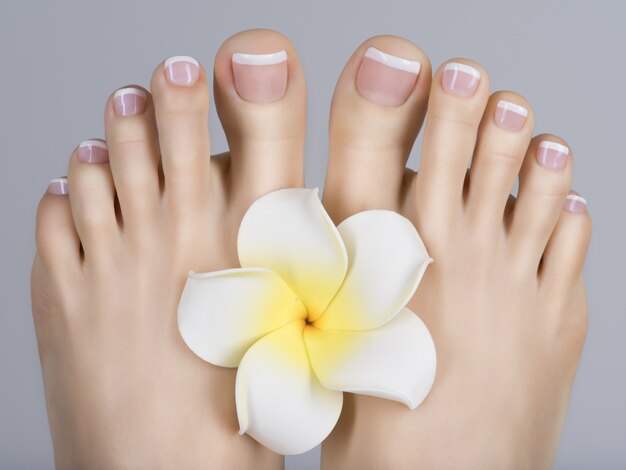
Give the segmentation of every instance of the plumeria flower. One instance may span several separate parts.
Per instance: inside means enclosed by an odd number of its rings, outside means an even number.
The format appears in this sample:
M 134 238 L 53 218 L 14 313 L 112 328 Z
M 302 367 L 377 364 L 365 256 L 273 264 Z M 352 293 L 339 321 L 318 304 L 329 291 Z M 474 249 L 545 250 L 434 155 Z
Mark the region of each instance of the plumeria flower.
M 431 260 L 413 225 L 405 218 L 392 211 L 372 210 L 353 215 L 335 227 L 318 198 L 316 189 L 285 189 L 270 193 L 253 203 L 243 218 L 238 235 L 238 252 L 241 268 L 201 274 L 191 272 L 180 300 L 178 316 L 179 330 L 186 343 L 195 354 L 212 364 L 225 367 L 237 367 L 235 399 L 241 434 L 246 433 L 273 451 L 283 454 L 303 453 L 321 443 L 335 426 L 341 411 L 344 392 L 359 393 L 399 401 L 413 409 L 423 401 L 432 386 L 436 367 L 435 347 L 427 328 L 415 314 L 406 308 Z

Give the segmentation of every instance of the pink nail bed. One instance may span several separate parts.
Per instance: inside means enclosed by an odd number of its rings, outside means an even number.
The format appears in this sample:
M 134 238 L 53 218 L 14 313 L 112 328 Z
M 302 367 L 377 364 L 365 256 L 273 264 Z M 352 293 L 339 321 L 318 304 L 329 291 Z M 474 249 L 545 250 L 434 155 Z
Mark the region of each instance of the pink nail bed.
M 88 140 L 80 143 L 78 150 L 78 160 L 85 163 L 106 163 L 109 161 L 108 148 L 105 142 L 98 140 Z
M 57 178 L 52 180 L 49 184 L 47 190 L 48 193 L 54 195 L 67 195 L 68 191 L 67 178 L 63 177 L 61 178 Z
M 373 47 L 369 47 L 364 56 L 356 78 L 356 86 L 358 91 L 363 97 L 376 104 L 389 107 L 398 106 L 405 102 L 415 86 L 420 69 L 419 62 L 398 57 L 381 51 Z
M 234 53 L 231 60 L 235 88 L 239 96 L 246 101 L 264 103 L 276 101 L 282 98 L 286 92 L 288 80 L 288 58 L 285 49 L 275 53 L 261 54 Z
M 547 141 L 542 141 L 538 146 L 536 155 L 538 163 L 545 168 L 553 170 L 562 170 L 566 167 L 569 153 L 569 148 L 564 145 L 555 142 Z
M 567 195 L 563 208 L 569 212 L 581 214 L 587 212 L 587 203 L 586 199 L 580 196 L 573 194 Z
M 480 79 L 480 72 L 475 68 L 465 64 L 459 63 L 448 63 L 444 68 L 442 76 L 442 87 L 449 93 L 461 97 L 468 97 L 474 94 L 478 86 Z
M 186 56 L 175 56 L 167 59 L 164 64 L 164 68 L 167 79 L 169 83 L 180 86 L 189 86 L 193 84 L 198 80 L 200 71 L 198 61 L 192 57 Z
M 528 110 L 522 106 L 508 101 L 500 100 L 497 104 L 495 114 L 495 121 L 498 126 L 509 131 L 517 131 L 521 129 L 526 121 L 528 113 Z
M 124 88 L 116 91 L 113 98 L 113 104 L 115 112 L 118 116 L 128 116 L 141 114 L 145 111 L 147 100 L 146 94 L 143 90 L 132 87 Z

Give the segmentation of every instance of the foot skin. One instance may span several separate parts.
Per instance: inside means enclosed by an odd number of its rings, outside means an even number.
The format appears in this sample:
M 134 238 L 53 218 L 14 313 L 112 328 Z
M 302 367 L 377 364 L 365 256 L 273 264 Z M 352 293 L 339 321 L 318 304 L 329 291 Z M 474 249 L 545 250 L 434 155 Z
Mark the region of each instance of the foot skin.
M 288 40 L 274 32 L 257 30 L 238 34 L 224 42 L 215 59 L 215 103 L 230 144 L 230 153 L 210 158 L 208 126 L 208 91 L 206 74 L 193 58 L 175 57 L 158 66 L 151 79 L 151 93 L 138 87 L 126 87 L 110 97 L 105 107 L 106 140 L 85 141 L 71 155 L 67 179 L 55 179 L 40 202 L 37 218 L 37 253 L 32 274 L 32 302 L 57 468 L 208 468 L 263 468 L 282 468 L 282 459 L 246 436 L 238 435 L 234 395 L 234 370 L 215 367 L 203 362 L 185 346 L 178 332 L 176 309 L 188 271 L 210 271 L 238 265 L 235 242 L 241 217 L 253 200 L 278 188 L 302 186 L 306 106 L 305 85 L 297 55 Z M 278 57 L 244 55 L 280 53 Z M 231 63 L 234 54 L 242 60 Z
M 431 330 L 438 352 L 438 369 L 434 387 L 424 403 L 413 412 L 396 402 L 346 394 L 341 422 L 322 448 L 323 468 L 421 468 L 458 469 L 549 468 L 553 462 L 573 380 L 586 334 L 587 305 L 581 272 L 592 228 L 584 199 L 570 192 L 573 164 L 571 151 L 561 137 L 545 134 L 532 138 L 534 114 L 526 100 L 513 92 L 489 93 L 489 77 L 483 68 L 469 60 L 449 60 L 431 77 L 430 61 L 418 47 L 397 37 L 376 37 L 365 42 L 351 57 L 339 80 L 333 101 L 330 130 L 330 157 L 324 196 L 325 204 L 336 223 L 364 209 L 392 209 L 413 221 L 434 260 L 410 305 Z M 405 168 L 405 163 L 425 115 L 428 104 L 419 175 Z M 380 61 L 380 53 L 366 53 L 370 47 L 413 62 L 391 59 Z M 518 199 L 509 195 L 519 175 Z

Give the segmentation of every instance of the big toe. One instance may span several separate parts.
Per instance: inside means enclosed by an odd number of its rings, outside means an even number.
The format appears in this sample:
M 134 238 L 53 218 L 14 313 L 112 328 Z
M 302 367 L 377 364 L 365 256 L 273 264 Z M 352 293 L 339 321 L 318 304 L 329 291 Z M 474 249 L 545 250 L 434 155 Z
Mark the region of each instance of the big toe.
M 337 223 L 356 211 L 368 209 L 381 209 L 400 210 L 403 202 L 402 195 L 411 174 L 405 170 L 405 165 L 424 118 L 431 78 L 430 61 L 424 52 L 414 44 L 402 38 L 390 36 L 379 36 L 368 39 L 360 45 L 348 61 L 337 83 L 331 108 L 329 163 L 323 200 Z
M 229 144 L 230 156 L 229 180 L 232 199 L 238 207 L 247 207 L 255 198 L 277 189 L 302 186 L 304 181 L 303 170 L 303 160 L 306 125 L 306 88 L 303 72 L 295 48 L 285 36 L 275 31 L 258 29 L 241 32 L 225 41 L 216 55 L 214 70 L 214 92 L 217 110 Z

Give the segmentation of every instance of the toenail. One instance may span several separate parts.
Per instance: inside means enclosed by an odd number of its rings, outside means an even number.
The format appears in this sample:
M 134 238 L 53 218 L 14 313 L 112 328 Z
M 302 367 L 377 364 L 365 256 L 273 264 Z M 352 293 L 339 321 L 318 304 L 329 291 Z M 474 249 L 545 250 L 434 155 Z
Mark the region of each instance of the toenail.
M 545 168 L 553 170 L 563 170 L 566 166 L 569 153 L 569 148 L 559 143 L 548 141 L 542 141 L 538 146 L 536 155 L 538 163 Z
M 495 121 L 498 126 L 509 131 L 517 131 L 521 129 L 526 121 L 528 113 L 528 110 L 522 106 L 508 101 L 500 100 L 497 104 L 495 115 Z
M 569 212 L 576 213 L 585 213 L 587 210 L 587 203 L 586 199 L 580 196 L 573 194 L 567 195 L 563 208 Z
M 462 97 L 468 97 L 473 95 L 477 88 L 480 80 L 480 74 L 479 70 L 466 64 L 452 62 L 447 64 L 444 68 L 442 76 L 442 85 L 445 91 L 454 95 Z
M 175 56 L 167 59 L 164 64 L 164 68 L 168 82 L 175 85 L 182 86 L 189 86 L 195 83 L 199 77 L 199 64 L 197 60 L 188 56 Z
M 119 89 L 115 92 L 113 102 L 115 113 L 119 116 L 128 116 L 141 114 L 145 111 L 147 100 L 146 94 L 143 90 L 132 87 Z
M 48 193 L 54 195 L 67 195 L 68 191 L 67 178 L 63 177 L 61 178 L 57 178 L 52 180 L 49 184 L 47 190 Z
M 261 54 L 234 53 L 232 57 L 233 74 L 236 91 L 242 99 L 252 102 L 270 102 L 279 100 L 285 95 L 288 78 L 287 55 L 285 49 L 275 53 Z
M 88 140 L 80 143 L 78 150 L 78 157 L 79 161 L 87 163 L 106 163 L 109 161 L 108 150 L 106 143 L 99 140 Z
M 357 89 L 363 97 L 376 104 L 384 106 L 397 106 L 402 104 L 406 101 L 414 87 L 420 70 L 419 62 L 398 57 L 381 51 L 373 47 L 369 47 L 364 56 L 357 75 L 356 82 Z

